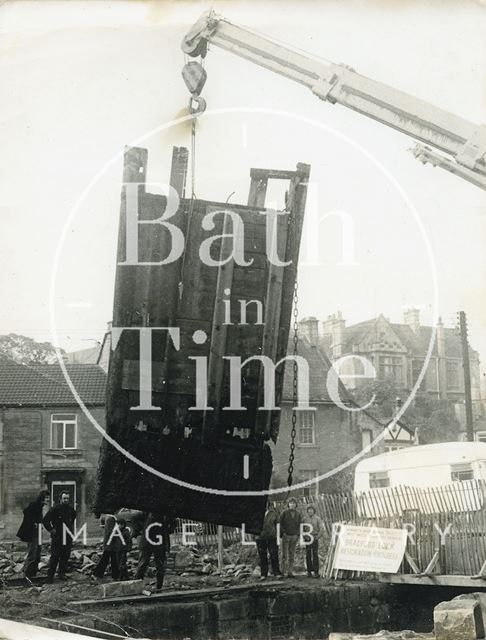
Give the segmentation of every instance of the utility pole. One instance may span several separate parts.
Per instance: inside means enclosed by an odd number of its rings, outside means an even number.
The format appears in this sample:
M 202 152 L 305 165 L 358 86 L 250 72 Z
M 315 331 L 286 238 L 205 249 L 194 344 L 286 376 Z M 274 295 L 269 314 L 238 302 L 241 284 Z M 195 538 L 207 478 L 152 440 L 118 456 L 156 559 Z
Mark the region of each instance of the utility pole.
M 465 402 L 466 422 L 466 428 L 467 440 L 471 442 L 474 441 L 473 416 L 472 411 L 471 383 L 468 339 L 467 328 L 467 321 L 465 311 L 459 311 L 459 320 L 462 349 L 464 376 Z

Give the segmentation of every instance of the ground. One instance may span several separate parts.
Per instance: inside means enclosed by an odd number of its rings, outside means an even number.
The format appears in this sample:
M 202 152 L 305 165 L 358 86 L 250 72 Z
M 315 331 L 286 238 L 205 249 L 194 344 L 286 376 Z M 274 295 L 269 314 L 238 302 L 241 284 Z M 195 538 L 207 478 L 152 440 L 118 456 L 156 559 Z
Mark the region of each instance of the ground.
M 16 545 L 9 550 L 0 550 L 0 573 L 2 587 L 0 591 L 0 608 L 2 616 L 21 621 L 42 623 L 41 618 L 57 618 L 62 613 L 79 613 L 79 609 L 71 612 L 69 605 L 71 601 L 100 598 L 101 594 L 100 584 L 112 581 L 108 571 L 106 577 L 101 580 L 93 579 L 90 574 L 101 552 L 101 544 L 86 546 L 74 546 L 70 571 L 66 582 L 55 580 L 54 584 L 44 584 L 48 555 L 43 554 L 38 577 L 30 586 L 22 576 L 22 546 Z M 249 584 L 261 584 L 256 548 L 235 543 L 226 547 L 224 553 L 224 568 L 222 572 L 218 571 L 216 549 L 212 547 L 185 547 L 173 544 L 168 557 L 164 591 L 177 591 Z M 302 586 L 308 582 L 310 587 L 317 579 L 307 577 L 304 567 L 303 554 L 301 550 L 297 555 L 295 580 Z M 144 589 L 152 592 L 155 588 L 154 569 L 150 567 L 144 582 Z M 135 548 L 129 555 L 129 568 L 132 576 L 136 565 L 138 552 Z

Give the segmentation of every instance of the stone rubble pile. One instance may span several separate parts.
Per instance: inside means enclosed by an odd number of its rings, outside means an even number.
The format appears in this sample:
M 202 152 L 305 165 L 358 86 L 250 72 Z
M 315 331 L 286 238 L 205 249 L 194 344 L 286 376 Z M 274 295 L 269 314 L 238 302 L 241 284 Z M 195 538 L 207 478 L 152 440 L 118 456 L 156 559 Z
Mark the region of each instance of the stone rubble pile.
M 434 609 L 434 629 L 432 633 L 417 633 L 409 630 L 396 632 L 384 631 L 371 635 L 367 635 L 347 633 L 330 633 L 329 640 L 481 640 L 485 638 L 486 607 L 486 593 L 478 592 L 458 595 L 451 600 L 439 603 Z
M 177 544 L 172 545 L 167 557 L 167 574 L 183 576 L 221 576 L 222 582 L 230 582 L 250 577 L 259 577 L 260 573 L 256 548 L 235 543 L 224 550 L 224 567 L 222 571 L 218 570 L 217 550 L 213 547 L 202 548 L 198 546 Z M 93 570 L 102 555 L 102 544 L 98 543 L 85 547 L 75 547 L 71 553 L 70 564 L 70 571 L 74 573 L 89 575 Z M 25 555 L 25 551 L 16 549 L 0 549 L 0 580 L 21 577 Z M 139 555 L 137 541 L 134 541 L 134 548 L 128 555 L 127 562 L 129 574 L 133 576 L 136 569 Z M 49 561 L 49 544 L 44 544 L 39 567 L 40 574 L 44 574 Z M 152 564 L 147 571 L 148 578 L 154 577 L 155 571 Z

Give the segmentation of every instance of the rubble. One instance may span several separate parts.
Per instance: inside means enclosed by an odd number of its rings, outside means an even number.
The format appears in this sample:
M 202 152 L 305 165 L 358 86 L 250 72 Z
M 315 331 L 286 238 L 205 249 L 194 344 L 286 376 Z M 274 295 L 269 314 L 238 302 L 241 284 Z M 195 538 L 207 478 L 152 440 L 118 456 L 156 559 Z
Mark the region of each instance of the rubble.
M 140 595 L 143 590 L 143 580 L 137 580 L 119 581 L 106 583 L 99 586 L 100 593 L 102 598 L 121 596 Z
M 478 602 L 472 598 L 466 598 L 443 602 L 436 606 L 434 610 L 434 631 L 437 640 L 475 640 L 479 638 L 484 638 L 484 629 L 481 608 Z

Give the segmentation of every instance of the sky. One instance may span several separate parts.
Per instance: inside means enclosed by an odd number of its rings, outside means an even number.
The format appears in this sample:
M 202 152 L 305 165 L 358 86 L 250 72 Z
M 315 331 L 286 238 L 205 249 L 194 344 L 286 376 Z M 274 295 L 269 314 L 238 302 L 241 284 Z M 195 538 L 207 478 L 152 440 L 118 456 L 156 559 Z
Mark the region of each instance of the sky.
M 190 129 L 187 123 L 169 124 L 187 113 L 188 93 L 180 75 L 185 60 L 180 48 L 181 38 L 209 5 L 204 2 L 53 2 L 7 2 L 0 6 L 0 260 L 2 292 L 0 333 L 19 333 L 50 341 L 53 319 L 61 346 L 69 351 L 90 346 L 100 339 L 111 317 L 123 147 L 132 144 L 149 148 L 148 182 L 168 182 L 172 145 L 190 146 Z M 467 312 L 472 346 L 486 359 L 486 251 L 486 192 L 440 169 L 420 165 L 410 152 L 413 140 L 351 111 L 319 101 L 308 89 L 214 47 L 204 63 L 209 77 L 203 92 L 208 111 L 198 120 L 195 183 L 199 198 L 246 203 L 251 167 L 293 169 L 299 161 L 311 164 L 311 179 L 299 276 L 299 315 L 323 318 L 339 309 L 349 325 L 382 314 L 399 323 L 406 307 L 420 307 L 424 324 L 439 316 L 451 327 L 460 308 Z M 323 0 L 315 2 L 212 2 L 216 11 L 231 21 L 280 40 L 320 58 L 350 65 L 357 71 L 477 123 L 486 122 L 486 4 L 472 0 L 386 0 Z M 270 188 L 266 206 L 283 206 L 282 184 Z M 343 255 L 342 215 L 352 227 L 352 247 Z M 316 231 L 315 217 L 326 216 Z M 317 256 L 319 264 L 309 264 Z

